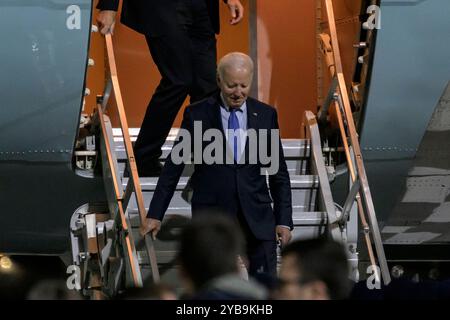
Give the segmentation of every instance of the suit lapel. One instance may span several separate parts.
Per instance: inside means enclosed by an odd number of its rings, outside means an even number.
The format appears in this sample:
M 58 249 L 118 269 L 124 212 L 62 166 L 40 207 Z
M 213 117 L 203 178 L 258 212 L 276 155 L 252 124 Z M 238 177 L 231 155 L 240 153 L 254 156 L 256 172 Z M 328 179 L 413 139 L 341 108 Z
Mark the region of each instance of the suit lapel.
M 211 106 L 208 110 L 212 128 L 219 129 L 222 133 L 223 137 L 225 138 L 224 128 L 223 128 L 221 116 L 220 105 L 220 95 L 215 95 L 210 98 L 210 102 Z
M 259 117 L 258 109 L 251 98 L 250 98 L 246 100 L 247 108 L 247 132 L 248 134 L 248 130 L 254 130 L 258 135 L 258 128 L 259 130 L 258 121 L 258 115 Z M 250 158 L 249 143 L 249 135 L 247 134 L 246 142 L 244 150 L 245 159 L 246 163 L 249 163 Z M 239 164 L 241 165 L 245 165 L 245 163 L 243 164 Z
M 251 98 L 248 98 L 246 104 L 247 102 L 247 129 L 251 129 L 258 130 L 258 111 L 256 106 Z
M 211 97 L 210 100 L 211 107 L 208 108 L 209 118 L 211 122 L 211 128 L 219 129 L 222 135 L 224 157 L 224 161 L 226 165 L 235 165 L 233 164 L 228 164 L 225 158 L 227 155 L 232 157 L 233 152 L 227 142 L 225 134 L 225 130 L 223 127 L 221 111 L 221 103 L 220 93 Z

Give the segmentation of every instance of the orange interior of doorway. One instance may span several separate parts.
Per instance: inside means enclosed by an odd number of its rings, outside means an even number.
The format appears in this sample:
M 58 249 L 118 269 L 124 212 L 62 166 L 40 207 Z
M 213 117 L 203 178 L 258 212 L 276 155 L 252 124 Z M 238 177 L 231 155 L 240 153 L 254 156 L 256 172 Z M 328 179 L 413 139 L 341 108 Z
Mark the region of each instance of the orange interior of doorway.
M 256 1 L 257 15 L 258 90 L 259 99 L 277 107 L 282 137 L 287 138 L 299 138 L 304 110 L 317 111 L 318 98 L 327 92 L 319 91 L 318 71 L 317 34 L 318 18 L 326 16 L 324 11 L 320 10 L 322 0 L 242 0 L 246 11 L 245 19 L 237 26 L 229 26 L 229 14 L 226 5 L 220 0 L 222 31 L 218 38 L 218 59 L 230 51 L 238 51 L 249 53 L 250 48 L 249 29 L 249 1 Z M 115 51 L 118 68 L 118 73 L 128 120 L 130 127 L 140 127 L 148 102 L 160 80 L 160 76 L 151 58 L 143 36 L 118 23 L 114 37 Z M 360 23 L 358 18 L 361 4 L 361 0 L 339 0 L 334 2 L 335 11 L 346 80 L 349 84 L 353 74 L 356 51 L 351 46 L 358 41 Z M 94 34 L 91 41 L 90 56 L 96 60 L 96 66 L 88 70 L 87 85 L 92 93 L 86 100 L 85 112 L 91 112 L 95 104 L 95 95 L 102 93 L 104 82 L 104 45 L 102 37 L 98 34 Z M 118 126 L 117 115 L 112 107 L 109 111 L 114 126 Z M 325 73 L 323 80 L 323 90 L 327 90 L 329 74 Z M 181 122 L 182 109 L 173 126 L 178 127 Z M 320 26 L 326 30 L 326 23 Z M 95 19 L 96 9 L 93 14 Z

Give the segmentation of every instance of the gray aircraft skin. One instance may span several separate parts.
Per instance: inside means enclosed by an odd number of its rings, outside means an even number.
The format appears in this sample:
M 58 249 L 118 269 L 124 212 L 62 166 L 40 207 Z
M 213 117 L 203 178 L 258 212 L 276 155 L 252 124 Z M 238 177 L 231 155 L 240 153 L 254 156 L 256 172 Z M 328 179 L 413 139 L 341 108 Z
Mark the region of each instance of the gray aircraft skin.
M 78 208 L 86 204 L 106 201 L 102 177 L 81 176 L 73 167 L 74 147 L 78 132 L 83 99 L 91 28 L 92 0 L 55 0 L 49 1 L 27 0 L 0 0 L 0 124 L 0 252 L 11 254 L 39 254 L 60 255 L 70 251 L 69 226 L 71 217 Z M 445 90 L 450 79 L 450 0 L 381 0 L 381 27 L 378 31 L 369 91 L 366 100 L 360 134 L 360 139 L 373 198 L 385 241 L 395 244 L 435 242 L 448 244 L 450 240 L 450 208 L 446 206 L 450 187 L 445 180 L 450 174 L 450 92 Z M 349 182 L 341 175 L 334 184 L 337 203 L 341 186 Z M 440 196 L 432 198 L 437 191 Z
M 70 251 L 69 225 L 71 217 L 77 208 L 87 203 L 105 201 L 102 178 L 83 177 L 76 174 L 72 164 L 75 141 L 77 137 L 83 100 L 91 26 L 92 0 L 58 0 L 48 1 L 26 0 L 0 0 L 0 6 L 0 92 L 0 200 L 1 204 L 0 225 L 0 252 L 14 254 L 44 254 L 59 255 Z
M 381 16 L 373 61 L 369 92 L 364 112 L 360 141 L 375 207 L 385 244 L 395 245 L 424 244 L 448 244 L 450 240 L 450 208 L 447 204 L 450 187 L 447 176 L 450 172 L 450 86 L 450 0 L 408 0 L 402 1 L 382 0 L 380 4 Z

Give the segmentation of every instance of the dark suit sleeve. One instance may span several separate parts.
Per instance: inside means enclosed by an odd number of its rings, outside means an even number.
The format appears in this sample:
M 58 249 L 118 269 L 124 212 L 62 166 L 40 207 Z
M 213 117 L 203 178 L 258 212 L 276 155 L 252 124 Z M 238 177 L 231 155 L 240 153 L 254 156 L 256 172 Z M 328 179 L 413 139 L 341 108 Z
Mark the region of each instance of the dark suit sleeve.
M 271 194 L 274 201 L 274 212 L 276 221 L 276 225 L 285 225 L 293 229 L 291 189 L 289 173 L 288 172 L 280 138 L 279 143 L 279 169 L 276 174 L 269 176 L 269 185 Z M 274 108 L 272 118 L 272 129 L 279 129 L 277 114 L 276 110 Z M 273 150 L 271 150 L 272 154 Z
M 164 167 L 158 180 L 157 186 L 149 207 L 149 211 L 146 217 L 155 219 L 162 220 L 175 191 L 181 175 L 184 169 L 185 165 L 184 163 L 176 164 L 172 161 L 172 150 L 165 162 Z M 191 137 L 193 137 L 193 133 L 189 107 L 185 109 L 181 128 L 189 131 Z M 175 141 L 174 147 L 182 141 L 179 136 Z
M 110 10 L 117 11 L 119 6 L 119 1 L 121 0 L 99 0 L 97 5 L 96 8 L 100 10 Z

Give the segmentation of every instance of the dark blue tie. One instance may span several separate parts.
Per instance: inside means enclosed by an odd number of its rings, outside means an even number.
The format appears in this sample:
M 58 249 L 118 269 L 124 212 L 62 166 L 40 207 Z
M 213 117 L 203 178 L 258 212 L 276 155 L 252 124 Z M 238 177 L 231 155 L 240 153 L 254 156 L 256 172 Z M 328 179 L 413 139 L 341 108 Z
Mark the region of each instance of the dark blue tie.
M 230 108 L 230 116 L 228 120 L 228 128 L 229 130 L 233 130 L 233 148 L 234 158 L 235 162 L 238 162 L 238 139 L 239 131 L 235 131 L 240 128 L 238 119 L 236 113 L 236 112 L 241 111 L 242 113 L 242 110 L 234 108 Z

